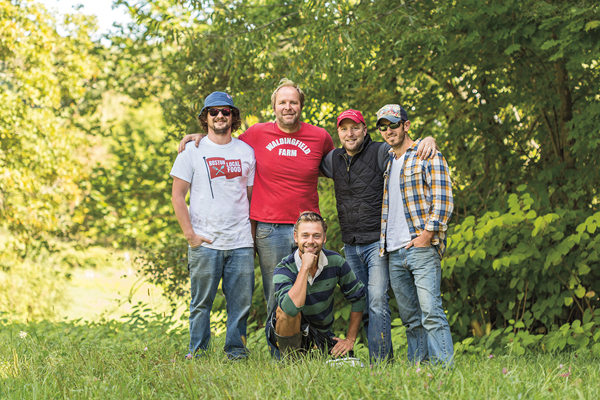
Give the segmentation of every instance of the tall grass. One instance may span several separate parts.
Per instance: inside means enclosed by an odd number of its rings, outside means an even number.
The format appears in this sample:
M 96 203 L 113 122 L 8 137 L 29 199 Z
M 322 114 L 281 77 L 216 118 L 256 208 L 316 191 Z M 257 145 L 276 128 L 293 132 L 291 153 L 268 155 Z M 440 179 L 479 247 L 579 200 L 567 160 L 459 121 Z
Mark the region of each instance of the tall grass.
M 251 345 L 252 355 L 245 361 L 229 362 L 222 351 L 223 337 L 215 338 L 213 347 L 201 358 L 191 361 L 184 360 L 188 339 L 186 327 L 163 315 L 151 320 L 144 318 L 138 313 L 124 323 L 114 321 L 86 324 L 81 321 L 56 323 L 44 322 L 21 324 L 0 320 L 0 398 L 15 399 L 67 398 L 72 399 L 188 398 L 192 399 L 249 398 L 314 398 L 318 399 L 373 398 L 478 398 L 482 399 L 509 398 L 600 398 L 600 363 L 588 353 L 528 354 L 524 356 L 498 355 L 492 358 L 472 355 L 457 355 L 455 367 L 450 369 L 409 365 L 401 348 L 396 350 L 396 359 L 392 365 L 360 368 L 347 366 L 331 367 L 322 357 L 313 356 L 294 363 L 274 362 L 265 351 L 261 340 Z

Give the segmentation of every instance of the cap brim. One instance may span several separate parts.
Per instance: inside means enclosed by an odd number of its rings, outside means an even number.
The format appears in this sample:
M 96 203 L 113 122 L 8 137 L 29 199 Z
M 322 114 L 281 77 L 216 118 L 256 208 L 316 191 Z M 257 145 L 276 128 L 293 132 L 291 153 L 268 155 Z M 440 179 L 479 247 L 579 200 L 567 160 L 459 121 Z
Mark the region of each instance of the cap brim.
M 380 117 L 377 121 L 376 125 L 378 126 L 379 125 L 381 120 L 387 120 L 391 122 L 392 123 L 397 123 L 403 120 L 401 118 L 390 116 L 383 116 L 385 117 Z

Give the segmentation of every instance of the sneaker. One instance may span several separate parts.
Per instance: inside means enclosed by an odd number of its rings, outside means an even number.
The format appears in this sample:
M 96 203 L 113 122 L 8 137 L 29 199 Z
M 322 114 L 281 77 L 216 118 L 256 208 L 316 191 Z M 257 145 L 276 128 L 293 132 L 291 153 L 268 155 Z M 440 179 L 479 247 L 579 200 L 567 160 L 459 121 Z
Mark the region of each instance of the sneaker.
M 331 359 L 327 361 L 326 360 L 326 364 L 336 367 L 343 366 L 359 367 L 363 368 L 365 367 L 363 363 L 357 358 L 353 357 L 346 357 L 344 358 Z

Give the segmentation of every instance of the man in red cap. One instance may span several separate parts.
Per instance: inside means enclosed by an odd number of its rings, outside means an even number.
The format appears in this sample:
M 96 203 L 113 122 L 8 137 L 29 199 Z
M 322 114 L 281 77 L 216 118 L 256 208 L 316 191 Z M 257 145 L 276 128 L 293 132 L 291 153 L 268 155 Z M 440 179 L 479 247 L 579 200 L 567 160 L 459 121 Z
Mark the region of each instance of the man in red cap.
M 384 187 L 384 175 L 389 157 L 390 146 L 386 143 L 372 141 L 367 131 L 365 120 L 360 111 L 350 109 L 341 113 L 337 119 L 337 128 L 342 148 L 331 151 L 322 161 L 321 170 L 324 175 L 334 180 L 335 194 L 345 256 L 348 263 L 367 289 L 367 307 L 363 315 L 363 325 L 367 334 L 369 353 L 372 362 L 382 362 L 392 357 L 391 328 L 391 316 L 387 295 L 389 284 L 388 255 L 379 256 L 379 245 L 381 230 L 381 211 Z M 430 137 L 422 141 L 421 157 L 428 157 L 436 145 L 435 140 Z

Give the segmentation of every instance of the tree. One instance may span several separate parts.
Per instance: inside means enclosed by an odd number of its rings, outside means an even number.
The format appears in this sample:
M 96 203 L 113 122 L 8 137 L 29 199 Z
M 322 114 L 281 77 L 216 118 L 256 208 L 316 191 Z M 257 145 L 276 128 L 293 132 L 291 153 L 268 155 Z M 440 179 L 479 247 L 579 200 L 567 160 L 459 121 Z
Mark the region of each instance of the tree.
M 201 98 L 215 89 L 231 92 L 249 122 L 273 118 L 269 108 L 271 90 L 284 75 L 300 83 L 309 95 L 303 119 L 327 128 L 335 137 L 335 117 L 340 110 L 350 107 L 362 110 L 372 128 L 376 110 L 386 103 L 402 103 L 409 112 L 413 137 L 435 136 L 453 171 L 456 235 L 445 262 L 444 298 L 458 306 L 452 311 L 469 321 L 456 320 L 455 333 L 467 335 L 471 319 L 500 328 L 519 318 L 528 330 L 547 329 L 584 316 L 584 297 L 592 311 L 600 300 L 588 289 L 597 284 L 598 255 L 594 250 L 600 171 L 595 154 L 600 141 L 597 128 L 600 114 L 599 81 L 598 4 L 588 1 L 474 1 L 449 2 L 433 0 L 402 2 L 383 0 L 372 2 L 342 1 L 191 1 L 184 2 L 147 0 L 130 5 L 147 41 L 173 47 L 163 62 L 175 82 L 170 86 L 174 107 L 165 108 L 167 124 L 194 130 L 193 116 L 201 107 Z M 545 295 L 564 300 L 547 319 L 540 317 Z M 481 293 L 493 293 L 503 297 L 488 298 L 476 305 Z M 531 275 L 542 268 L 543 282 Z M 511 270 L 500 272 L 498 260 Z M 489 242 L 486 234 L 496 235 Z
M 82 183 L 87 172 L 87 142 L 85 134 L 77 125 L 89 105 L 86 101 L 86 94 L 93 85 L 94 76 L 98 73 L 98 62 L 94 54 L 96 45 L 89 36 L 94 24 L 83 16 L 68 16 L 64 27 L 67 31 L 67 36 L 58 35 L 56 21 L 40 5 L 19 1 L 1 1 L 0 7 L 0 121 L 0 219 L 7 228 L 16 233 L 23 243 L 48 239 L 52 235 L 66 235 L 73 224 L 72 213 L 83 197 Z

